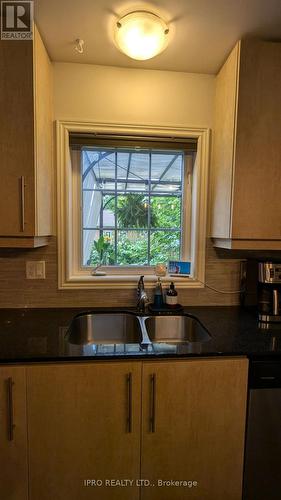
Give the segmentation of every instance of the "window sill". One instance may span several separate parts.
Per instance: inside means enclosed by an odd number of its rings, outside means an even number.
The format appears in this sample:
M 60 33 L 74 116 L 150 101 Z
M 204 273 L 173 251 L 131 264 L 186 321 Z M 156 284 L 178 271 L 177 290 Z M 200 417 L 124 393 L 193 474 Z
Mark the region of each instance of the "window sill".
M 78 275 L 69 277 L 67 281 L 61 284 L 60 289 L 97 289 L 101 288 L 106 289 L 135 289 L 140 276 L 140 274 L 132 275 L 116 275 L 94 276 L 86 274 L 84 275 Z M 172 280 L 178 289 L 197 288 L 204 288 L 204 285 L 199 281 L 193 278 L 185 277 L 178 277 L 167 275 L 161 278 L 162 284 L 167 287 Z M 144 279 L 146 288 L 150 289 L 154 288 L 158 278 L 156 275 L 145 275 Z

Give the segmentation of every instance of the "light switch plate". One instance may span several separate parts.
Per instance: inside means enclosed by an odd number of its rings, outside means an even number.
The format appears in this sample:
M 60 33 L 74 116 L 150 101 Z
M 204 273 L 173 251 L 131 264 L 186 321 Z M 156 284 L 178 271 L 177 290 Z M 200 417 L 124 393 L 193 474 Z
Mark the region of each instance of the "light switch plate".
M 45 261 L 26 261 L 26 278 L 29 279 L 44 279 L 46 278 L 45 265 Z

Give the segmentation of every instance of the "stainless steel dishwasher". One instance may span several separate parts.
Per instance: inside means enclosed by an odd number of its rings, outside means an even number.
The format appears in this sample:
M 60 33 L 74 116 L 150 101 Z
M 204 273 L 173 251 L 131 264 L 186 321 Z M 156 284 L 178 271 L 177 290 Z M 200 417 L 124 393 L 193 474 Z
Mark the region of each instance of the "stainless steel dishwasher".
M 244 477 L 243 500 L 280 500 L 281 496 L 281 359 L 271 358 L 271 360 L 254 360 L 250 362 L 249 383 L 249 395 L 246 442 Z

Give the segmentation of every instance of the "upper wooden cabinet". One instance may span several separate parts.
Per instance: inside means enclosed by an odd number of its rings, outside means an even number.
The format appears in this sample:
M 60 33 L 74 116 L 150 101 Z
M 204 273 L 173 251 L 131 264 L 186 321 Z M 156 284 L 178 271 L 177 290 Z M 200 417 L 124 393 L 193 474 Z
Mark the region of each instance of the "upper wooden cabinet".
M 0 247 L 35 247 L 45 245 L 48 237 L 52 232 L 52 71 L 51 64 L 38 31 L 34 26 L 34 39 L 27 41 L 23 40 L 15 41 L 0 40 L 0 180 Z
M 212 167 L 212 226 L 211 235 L 215 240 L 215 246 L 226 248 L 251 249 L 260 249 L 264 250 L 281 249 L 281 144 L 280 140 L 281 120 L 281 43 L 264 42 L 256 40 L 243 40 L 236 45 L 218 75 L 216 85 L 215 119 Z

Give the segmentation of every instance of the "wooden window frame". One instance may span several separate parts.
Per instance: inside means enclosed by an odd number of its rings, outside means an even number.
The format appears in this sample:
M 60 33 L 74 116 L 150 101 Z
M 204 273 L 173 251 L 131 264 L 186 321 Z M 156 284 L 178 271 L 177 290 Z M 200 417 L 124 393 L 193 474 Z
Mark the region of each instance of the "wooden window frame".
M 77 235 L 81 228 L 81 209 L 79 195 L 79 172 L 72 168 L 69 145 L 69 136 L 74 133 L 122 135 L 156 137 L 166 139 L 172 137 L 178 140 L 197 139 L 197 152 L 193 170 L 193 184 L 191 200 L 192 207 L 191 214 L 191 235 L 187 235 L 190 239 L 192 268 L 191 278 L 178 277 L 173 279 L 176 283 L 178 288 L 202 288 L 205 277 L 205 256 L 207 221 L 207 202 L 210 130 L 206 128 L 162 127 L 144 127 L 132 125 L 109 124 L 57 121 L 56 127 L 57 141 L 57 225 L 58 247 L 58 289 L 130 288 L 135 288 L 138 279 L 140 274 L 145 274 L 146 287 L 151 288 L 155 286 L 156 276 L 150 273 L 152 269 L 145 269 L 140 266 L 131 268 L 122 266 L 122 270 L 112 270 L 105 276 L 91 276 L 91 269 L 81 265 L 81 251 Z M 162 279 L 164 283 L 170 281 L 169 275 Z

